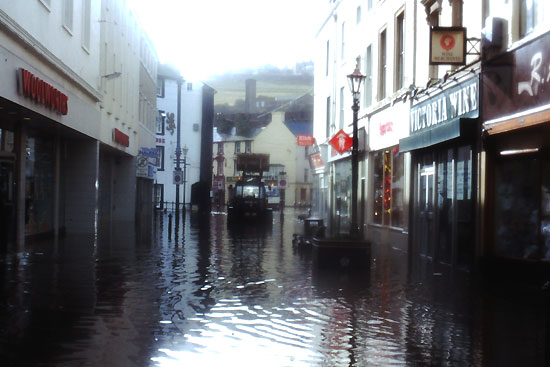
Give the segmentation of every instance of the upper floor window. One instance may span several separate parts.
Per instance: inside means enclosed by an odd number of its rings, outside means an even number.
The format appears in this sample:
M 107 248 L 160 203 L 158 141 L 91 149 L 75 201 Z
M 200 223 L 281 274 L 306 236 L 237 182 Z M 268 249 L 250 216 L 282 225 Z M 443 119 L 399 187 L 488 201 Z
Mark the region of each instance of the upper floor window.
M 251 151 L 251 141 L 246 141 L 245 144 L 245 153 L 250 153 Z
M 156 126 L 156 134 L 159 135 L 164 135 L 165 133 L 165 127 L 166 113 L 163 111 L 159 110 L 157 115 Z
M 192 83 L 188 82 L 190 83 L 187 83 L 187 89 L 188 91 L 192 91 L 193 90 L 193 86 Z
M 365 77 L 364 86 L 365 90 L 364 95 L 364 103 L 365 107 L 371 106 L 372 102 L 373 84 L 372 86 L 373 81 L 372 74 L 372 48 L 370 44 L 366 49 L 365 64 Z
M 234 153 L 240 153 L 241 149 L 240 151 L 240 142 L 236 141 L 238 142 L 235 142 L 235 146 Z
M 356 12 L 356 22 L 358 25 L 361 21 L 362 11 L 361 6 L 358 6 Z
M 218 166 L 217 175 L 219 176 L 223 176 L 224 174 L 224 166 L 223 161 L 218 161 Z
M 395 65 L 395 89 L 396 91 L 400 89 L 404 86 L 404 72 L 405 50 L 404 44 L 405 40 L 405 33 L 404 12 L 402 12 L 397 15 L 396 20 L 396 34 Z
M 164 170 L 164 159 L 165 147 L 163 146 L 156 146 L 157 152 L 157 160 L 156 162 L 157 170 L 162 171 Z
M 161 78 L 157 78 L 157 97 L 162 98 L 164 98 L 165 92 L 165 80 Z
M 341 59 L 344 60 L 345 54 L 345 22 L 343 22 L 341 28 Z
M 330 52 L 330 45 L 329 40 L 327 40 L 326 47 L 326 76 L 328 76 L 329 70 Z
M 224 153 L 223 144 L 222 142 L 221 142 L 217 144 L 217 152 L 218 154 L 222 154 Z
M 75 0 L 64 0 L 63 3 L 63 24 L 64 28 L 72 34 L 73 26 L 73 1 Z
M 331 115 L 330 117 L 331 111 L 331 100 L 330 95 L 328 98 L 327 96 L 326 107 L 326 135 L 327 137 L 330 136 L 331 124 Z
M 83 0 L 82 7 L 82 30 L 81 39 L 82 45 L 88 52 L 90 49 L 90 44 L 91 10 L 91 0 Z
M 344 87 L 341 87 L 340 90 L 340 108 L 339 125 L 339 129 L 343 129 L 344 125 Z
M 386 54 L 387 46 L 386 29 L 383 29 L 379 35 L 379 56 L 378 61 L 379 59 L 378 82 L 378 100 L 380 101 L 386 97 L 386 81 L 387 59 Z
M 520 30 L 520 39 L 531 33 L 542 23 L 542 19 L 544 14 L 547 9 L 545 9 L 545 3 L 549 0 L 520 0 L 520 20 L 519 24 Z

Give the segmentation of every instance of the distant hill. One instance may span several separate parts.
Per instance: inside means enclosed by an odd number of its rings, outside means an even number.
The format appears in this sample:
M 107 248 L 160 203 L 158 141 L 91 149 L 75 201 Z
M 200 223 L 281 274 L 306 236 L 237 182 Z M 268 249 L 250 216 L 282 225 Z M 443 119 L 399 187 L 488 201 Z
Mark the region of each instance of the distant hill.
M 238 100 L 244 101 L 245 97 L 245 81 L 248 79 L 256 79 L 256 97 L 262 96 L 274 98 L 280 101 L 286 101 L 295 99 L 309 92 L 312 93 L 313 85 L 313 63 L 298 63 L 295 68 L 280 69 L 270 66 L 266 66 L 260 69 L 248 70 L 220 75 L 210 78 L 204 82 L 216 90 L 215 99 L 214 103 L 219 106 L 222 105 L 234 106 Z

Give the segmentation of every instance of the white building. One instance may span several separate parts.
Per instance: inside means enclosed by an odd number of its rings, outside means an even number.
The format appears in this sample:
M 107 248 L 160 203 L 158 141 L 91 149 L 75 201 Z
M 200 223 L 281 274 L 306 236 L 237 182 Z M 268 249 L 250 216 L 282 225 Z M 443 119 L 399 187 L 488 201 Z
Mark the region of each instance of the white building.
M 179 198 L 180 206 L 189 205 L 191 201 L 191 189 L 193 184 L 200 181 L 201 143 L 203 113 L 202 112 L 203 102 L 202 101 L 204 84 L 185 81 L 178 70 L 170 66 L 160 65 L 158 69 L 157 88 L 157 103 L 158 113 L 156 129 L 156 145 L 158 153 L 157 172 L 155 183 L 155 204 L 158 209 L 163 208 L 170 210 L 175 209 L 176 195 L 176 185 L 174 179 L 177 164 L 176 160 L 178 105 L 178 79 L 180 82 L 181 103 L 180 108 L 180 143 L 181 153 L 180 160 L 181 176 Z
M 135 158 L 140 148 L 150 143 L 140 141 L 140 128 L 138 122 L 138 111 L 140 30 L 131 13 L 118 1 L 60 1 L 42 0 L 22 2 L 2 0 L 0 4 L 0 51 L 3 56 L 3 66 L 0 71 L 0 130 L 1 201 L 0 205 L 2 244 L 11 242 L 23 247 L 26 237 L 78 233 L 95 234 L 102 225 L 110 225 L 115 221 L 134 221 L 135 214 L 136 190 Z
M 417 103 L 410 98 L 425 95 L 425 89 L 455 72 L 457 68 L 447 65 L 429 66 L 429 32 L 431 26 L 466 26 L 468 37 L 481 37 L 481 2 L 428 0 L 365 1 L 353 0 L 328 1 L 331 7 L 317 34 L 317 54 L 315 58 L 315 90 L 314 135 L 324 164 L 315 170 L 314 188 L 316 199 L 315 210 L 326 219 L 330 234 L 349 233 L 351 212 L 351 156 L 349 152 L 338 154 L 328 142 L 341 128 L 351 136 L 353 117 L 351 92 L 348 86 L 347 75 L 352 73 L 357 64 L 366 77 L 362 86 L 358 116 L 359 142 L 358 222 L 363 236 L 375 243 L 389 243 L 407 251 L 410 227 L 409 210 L 412 188 L 418 178 L 412 168 L 411 153 L 400 150 L 400 142 L 409 136 L 409 111 Z M 446 145 L 446 141 L 432 142 L 416 149 Z M 467 63 L 474 62 L 477 56 L 467 56 Z M 462 13 L 469 14 L 463 21 Z

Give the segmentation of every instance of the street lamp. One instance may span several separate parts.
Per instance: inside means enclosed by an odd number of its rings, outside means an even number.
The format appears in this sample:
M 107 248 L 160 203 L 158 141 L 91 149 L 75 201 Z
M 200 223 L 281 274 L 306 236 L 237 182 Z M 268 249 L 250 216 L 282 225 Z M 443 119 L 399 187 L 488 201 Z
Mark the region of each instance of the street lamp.
M 180 143 L 180 139 L 181 131 L 180 133 L 181 121 L 181 87 L 183 81 L 181 77 L 178 77 L 177 82 L 177 120 L 176 135 L 177 133 L 176 140 L 176 152 L 175 150 L 176 158 L 176 171 L 181 171 L 180 164 L 181 150 Z M 179 214 L 179 182 L 176 186 L 176 213 Z
M 358 238 L 360 233 L 357 219 L 358 179 L 358 120 L 360 89 L 362 82 L 365 78 L 365 75 L 362 75 L 359 69 L 359 59 L 358 57 L 355 69 L 352 74 L 347 75 L 349 85 L 353 96 L 353 103 L 352 107 L 353 113 L 353 126 L 352 149 L 352 194 L 351 199 L 352 207 L 350 233 L 350 237 L 354 238 Z
M 186 209 L 186 168 L 188 164 L 187 165 L 186 159 L 189 148 L 185 145 L 183 149 L 183 197 L 183 210 L 185 213 Z

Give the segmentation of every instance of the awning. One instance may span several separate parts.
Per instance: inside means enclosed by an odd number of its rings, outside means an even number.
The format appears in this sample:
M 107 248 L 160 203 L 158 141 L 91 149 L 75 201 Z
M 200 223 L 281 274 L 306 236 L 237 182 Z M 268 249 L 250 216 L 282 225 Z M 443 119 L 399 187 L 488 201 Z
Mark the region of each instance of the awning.
M 550 121 L 550 105 L 545 105 L 527 111 L 484 122 L 483 127 L 489 136 L 490 135 L 506 132 L 526 127 L 537 125 L 548 122 Z
M 478 120 L 477 118 L 458 118 L 436 127 L 410 136 L 399 140 L 399 148 L 400 152 L 405 152 L 427 147 L 431 146 L 453 139 L 471 134 L 475 131 L 476 124 Z

